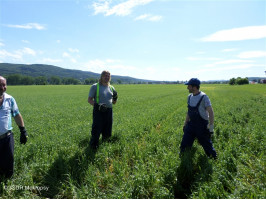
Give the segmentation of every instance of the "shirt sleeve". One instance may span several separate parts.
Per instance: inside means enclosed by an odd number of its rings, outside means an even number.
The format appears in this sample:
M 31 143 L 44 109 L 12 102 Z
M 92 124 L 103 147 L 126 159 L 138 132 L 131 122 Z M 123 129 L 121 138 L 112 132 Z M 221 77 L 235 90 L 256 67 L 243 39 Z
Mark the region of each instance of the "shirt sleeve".
M 206 94 L 204 98 L 205 106 L 206 108 L 212 106 L 209 98 Z
M 11 101 L 11 113 L 13 117 L 14 117 L 20 113 L 16 102 L 14 98 L 12 96 Z
M 91 86 L 89 94 L 89 97 L 94 98 L 95 98 L 96 94 L 97 85 L 95 84 Z

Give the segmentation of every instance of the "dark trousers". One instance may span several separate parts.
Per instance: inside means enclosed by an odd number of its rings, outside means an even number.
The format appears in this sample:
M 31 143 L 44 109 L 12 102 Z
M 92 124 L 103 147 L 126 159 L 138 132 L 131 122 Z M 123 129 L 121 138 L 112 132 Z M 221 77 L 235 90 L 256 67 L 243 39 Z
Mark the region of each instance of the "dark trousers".
M 13 175 L 14 167 L 14 142 L 13 133 L 10 134 L 10 135 L 2 139 L 0 139 L 0 173 L 1 177 L 3 175 L 8 178 L 12 176 Z
M 217 154 L 214 148 L 211 140 L 210 135 L 207 128 L 207 123 L 203 121 L 200 121 L 192 122 L 190 120 L 184 129 L 184 133 L 180 149 L 181 149 L 181 153 L 185 151 L 186 148 L 191 148 L 193 144 L 196 137 L 203 148 L 207 156 L 215 158 L 217 157 Z
M 98 148 L 100 135 L 102 132 L 102 139 L 105 140 L 106 140 L 111 137 L 112 131 L 113 115 L 112 108 L 108 108 L 107 111 L 103 112 L 99 111 L 96 107 L 94 107 L 93 112 L 93 121 L 91 133 L 91 137 L 90 144 L 93 148 Z

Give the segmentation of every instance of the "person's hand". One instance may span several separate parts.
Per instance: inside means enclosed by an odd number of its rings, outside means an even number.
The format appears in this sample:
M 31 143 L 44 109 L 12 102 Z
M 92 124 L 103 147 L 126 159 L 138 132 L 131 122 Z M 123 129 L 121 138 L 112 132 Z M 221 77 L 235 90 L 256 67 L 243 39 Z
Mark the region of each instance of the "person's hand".
M 22 144 L 26 144 L 28 136 L 27 132 L 25 128 L 26 127 L 19 127 L 21 133 L 20 138 L 20 143 Z
M 210 133 L 213 133 L 214 131 L 214 125 L 212 124 L 213 125 L 208 124 L 208 129 Z
M 208 123 L 207 130 L 207 134 L 209 138 L 211 138 L 214 132 L 214 125 L 209 125 Z

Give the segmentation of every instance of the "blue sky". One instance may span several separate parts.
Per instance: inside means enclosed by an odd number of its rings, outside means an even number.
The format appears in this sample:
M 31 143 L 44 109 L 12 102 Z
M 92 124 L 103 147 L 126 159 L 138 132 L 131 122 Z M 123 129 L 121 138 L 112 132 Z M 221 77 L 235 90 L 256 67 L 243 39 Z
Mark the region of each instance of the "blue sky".
M 222 0 L 216 1 L 210 0 L 66 0 L 0 0 L 0 62 L 27 64 L 48 64 L 70 69 L 76 69 L 99 73 L 104 70 L 108 70 L 113 74 L 145 79 L 174 81 L 179 80 L 187 80 L 194 77 L 204 80 L 228 79 L 235 77 L 265 76 L 266 64 L 266 0 L 260 0 Z

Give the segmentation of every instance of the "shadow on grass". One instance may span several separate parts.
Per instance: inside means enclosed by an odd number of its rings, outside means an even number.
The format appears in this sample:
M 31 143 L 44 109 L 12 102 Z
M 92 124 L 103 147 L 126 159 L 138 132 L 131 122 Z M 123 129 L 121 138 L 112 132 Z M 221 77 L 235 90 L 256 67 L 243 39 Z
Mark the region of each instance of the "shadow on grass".
M 69 184 L 69 180 L 77 186 L 83 185 L 84 181 L 85 176 L 86 178 L 86 173 L 89 165 L 93 165 L 95 161 L 95 156 L 97 149 L 91 148 L 89 144 L 90 138 L 86 138 L 79 143 L 79 147 L 82 149 L 85 148 L 84 151 L 77 152 L 74 156 L 70 158 L 66 158 L 66 152 L 60 152 L 58 158 L 54 162 L 47 173 L 44 177 L 42 181 L 41 181 L 43 185 L 49 187 L 48 191 L 42 191 L 41 197 L 50 198 L 74 198 L 70 195 L 65 194 L 65 196 L 59 195 L 65 192 L 61 190 L 64 190 Z M 103 143 L 115 143 L 120 139 L 115 135 L 105 141 L 100 142 L 100 146 Z
M 85 148 L 84 152 L 77 152 L 74 156 L 70 158 L 66 158 L 66 152 L 60 152 L 58 158 L 54 162 L 44 177 L 42 181 L 42 185 L 49 187 L 48 191 L 42 191 L 41 196 L 47 198 L 61 198 L 58 195 L 63 188 L 67 185 L 70 178 L 77 184 L 80 185 L 82 182 L 89 164 L 93 164 L 95 159 L 95 155 L 97 150 L 92 149 L 89 145 L 89 139 L 87 138 L 78 143 L 80 148 Z
M 197 159 L 196 162 L 194 157 L 195 155 L 196 150 L 197 149 L 193 148 L 185 151 L 183 155 L 179 158 L 181 158 L 181 163 L 177 170 L 177 182 L 175 186 L 174 184 L 174 194 L 175 198 L 180 199 L 187 199 L 192 193 L 192 185 L 194 189 L 194 187 L 201 183 L 206 182 L 211 180 L 211 176 L 213 172 L 212 165 L 208 157 L 204 155 L 200 155 Z

